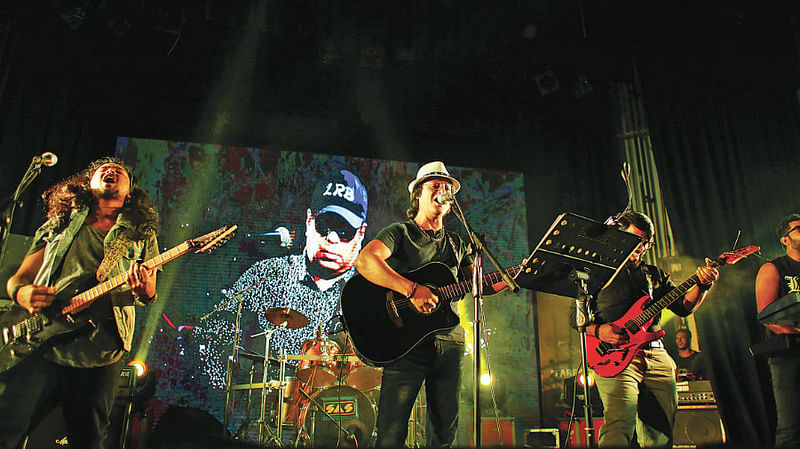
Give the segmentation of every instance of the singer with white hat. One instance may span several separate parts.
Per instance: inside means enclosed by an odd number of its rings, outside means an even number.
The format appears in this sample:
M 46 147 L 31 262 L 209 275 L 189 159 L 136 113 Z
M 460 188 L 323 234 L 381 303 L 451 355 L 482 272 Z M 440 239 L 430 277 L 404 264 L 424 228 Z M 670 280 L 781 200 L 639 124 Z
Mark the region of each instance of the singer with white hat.
M 431 313 L 439 304 L 439 298 L 434 291 L 405 277 L 401 273 L 413 271 L 433 262 L 443 263 L 459 281 L 471 278 L 473 262 L 468 249 L 468 243 L 457 234 L 444 230 L 444 218 L 450 211 L 452 199 L 462 186 L 450 173 L 442 161 L 434 161 L 422 165 L 408 187 L 411 202 L 407 213 L 409 220 L 393 223 L 382 229 L 361 251 L 355 265 L 360 274 L 371 283 L 390 289 L 409 300 L 415 309 L 421 313 Z M 377 422 L 377 447 L 403 447 L 406 438 L 409 416 L 423 381 L 425 380 L 429 415 L 433 431 L 429 436 L 428 446 L 449 446 L 453 444 L 458 423 L 459 392 L 461 383 L 461 362 L 464 350 L 464 331 L 459 324 L 451 328 L 436 331 L 421 340 L 403 356 L 384 366 Z M 505 284 L 501 284 L 493 289 L 498 292 Z

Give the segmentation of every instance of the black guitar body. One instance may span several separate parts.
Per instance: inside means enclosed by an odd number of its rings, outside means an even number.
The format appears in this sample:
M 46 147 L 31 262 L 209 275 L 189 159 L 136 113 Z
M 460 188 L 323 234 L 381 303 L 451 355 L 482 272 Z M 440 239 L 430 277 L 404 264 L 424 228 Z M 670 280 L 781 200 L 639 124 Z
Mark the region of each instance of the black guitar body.
M 421 314 L 400 294 L 367 281 L 362 275 L 358 274 L 346 282 L 341 294 L 341 305 L 344 321 L 358 355 L 365 361 L 376 366 L 381 366 L 401 358 L 426 337 L 438 331 L 451 329 L 458 325 L 460 320 L 450 307 L 452 300 L 438 293 L 439 303 L 436 309 L 429 314 Z M 441 262 L 431 262 L 415 270 L 403 274 L 404 277 L 430 288 L 436 293 L 438 287 L 454 283 L 456 280 L 449 268 Z
M 32 315 L 25 309 L 15 304 L 11 309 L 0 314 L 0 374 L 8 371 L 30 356 L 34 356 L 64 339 L 68 339 L 88 326 L 91 318 L 91 309 L 86 310 L 71 317 L 72 321 L 60 313 L 61 306 L 51 306 L 39 313 Z M 53 304 L 64 304 L 57 298 Z

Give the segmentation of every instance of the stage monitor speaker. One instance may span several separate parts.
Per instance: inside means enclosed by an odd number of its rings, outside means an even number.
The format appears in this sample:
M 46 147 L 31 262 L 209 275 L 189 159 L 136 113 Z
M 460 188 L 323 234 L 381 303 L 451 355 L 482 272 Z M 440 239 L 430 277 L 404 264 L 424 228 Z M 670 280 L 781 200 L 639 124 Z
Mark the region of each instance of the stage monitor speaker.
M 170 407 L 159 420 L 150 438 L 151 449 L 174 449 L 179 444 L 184 444 L 188 447 L 209 447 L 197 445 L 201 442 L 205 443 L 213 439 L 228 436 L 223 424 L 208 412 L 197 408 L 179 407 Z
M 723 423 L 720 417 L 719 411 L 716 405 L 695 405 L 691 406 L 679 406 L 677 413 L 673 431 L 673 448 L 694 448 L 699 446 L 718 445 L 723 445 L 726 441 L 726 435 Z

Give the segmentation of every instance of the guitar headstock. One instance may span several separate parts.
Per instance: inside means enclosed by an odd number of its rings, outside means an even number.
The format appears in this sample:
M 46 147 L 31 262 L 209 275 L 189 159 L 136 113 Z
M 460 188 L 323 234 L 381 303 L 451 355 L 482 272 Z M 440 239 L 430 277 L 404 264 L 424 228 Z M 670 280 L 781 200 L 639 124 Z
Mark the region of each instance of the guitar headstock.
M 224 226 L 216 230 L 202 236 L 192 239 L 186 241 L 192 248 L 196 248 L 196 252 L 209 252 L 225 243 L 232 238 L 238 226 L 236 224 L 231 226 Z
M 736 263 L 742 259 L 756 252 L 760 251 L 760 246 L 751 245 L 749 246 L 726 252 L 719 255 L 716 261 L 719 265 L 727 264 L 731 265 Z

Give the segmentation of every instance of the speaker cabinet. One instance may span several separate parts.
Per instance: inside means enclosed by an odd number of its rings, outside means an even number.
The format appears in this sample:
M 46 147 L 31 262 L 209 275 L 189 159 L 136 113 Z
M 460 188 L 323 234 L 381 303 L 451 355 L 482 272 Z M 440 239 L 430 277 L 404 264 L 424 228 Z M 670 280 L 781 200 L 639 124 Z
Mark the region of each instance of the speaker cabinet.
M 515 432 L 515 418 L 511 417 L 499 417 L 499 428 L 501 433 L 498 435 L 498 420 L 494 418 L 481 418 L 481 443 L 482 447 L 516 447 Z M 501 446 L 500 435 L 502 435 L 502 444 Z
M 723 423 L 720 417 L 719 411 L 716 405 L 690 405 L 686 406 L 679 406 L 677 412 L 673 432 L 673 448 L 694 448 L 699 446 L 716 445 L 720 445 L 726 443 L 726 435 Z
M 126 449 L 129 435 L 133 393 L 135 389 L 136 381 L 135 367 L 125 367 L 121 369 L 118 393 L 110 416 L 111 424 L 109 441 L 114 444 L 113 448 Z M 59 405 L 48 413 L 29 435 L 24 449 L 63 449 L 69 445 L 66 433 L 66 425 L 63 418 L 63 408 Z

